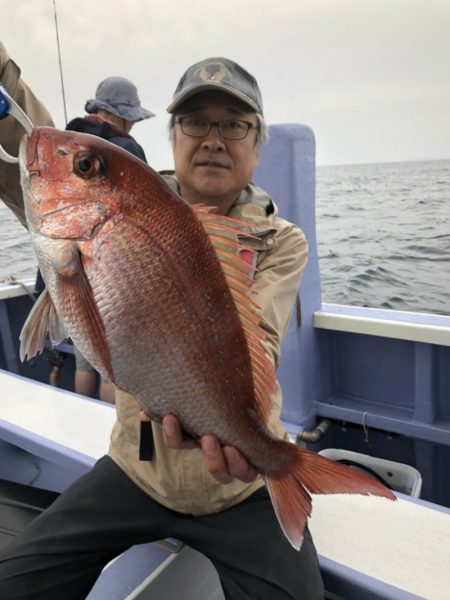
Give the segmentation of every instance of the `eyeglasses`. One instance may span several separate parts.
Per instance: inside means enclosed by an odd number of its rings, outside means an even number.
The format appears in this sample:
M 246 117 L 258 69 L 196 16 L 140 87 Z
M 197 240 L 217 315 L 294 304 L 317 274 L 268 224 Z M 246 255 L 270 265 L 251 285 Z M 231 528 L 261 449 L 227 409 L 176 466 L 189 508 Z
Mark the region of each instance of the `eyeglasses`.
M 235 120 L 231 119 L 218 121 L 211 121 L 205 118 L 193 116 L 176 117 L 176 123 L 180 124 L 182 132 L 186 135 L 192 137 L 202 137 L 207 136 L 213 126 L 217 126 L 220 134 L 224 139 L 233 140 L 240 140 L 246 138 L 250 129 L 258 127 L 253 123 L 241 120 Z

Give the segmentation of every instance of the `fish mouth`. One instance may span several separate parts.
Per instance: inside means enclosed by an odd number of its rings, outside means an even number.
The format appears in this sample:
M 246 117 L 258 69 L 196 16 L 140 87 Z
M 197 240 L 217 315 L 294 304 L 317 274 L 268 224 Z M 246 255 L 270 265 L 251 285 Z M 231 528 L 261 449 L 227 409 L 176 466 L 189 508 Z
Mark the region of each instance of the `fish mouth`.
M 33 174 L 38 174 L 40 171 L 38 156 L 38 150 L 39 130 L 33 129 L 32 133 L 23 136 L 19 145 L 19 162 L 23 176 L 30 178 Z
M 29 136 L 26 156 L 28 175 L 31 176 L 36 173 L 40 173 L 40 169 L 38 153 L 38 143 L 40 136 L 38 131 L 34 130 L 30 136 Z

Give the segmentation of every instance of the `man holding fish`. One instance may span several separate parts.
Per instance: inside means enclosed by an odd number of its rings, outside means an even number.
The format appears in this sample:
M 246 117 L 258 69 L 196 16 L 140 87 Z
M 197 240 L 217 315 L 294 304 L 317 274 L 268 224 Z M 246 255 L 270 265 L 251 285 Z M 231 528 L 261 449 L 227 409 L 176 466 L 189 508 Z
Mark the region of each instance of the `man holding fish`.
M 12 599 L 85 598 L 104 565 L 131 545 L 175 536 L 209 557 L 218 571 L 226 599 L 322 599 L 324 592 L 316 552 L 306 524 L 311 508 L 310 493 L 354 492 L 393 496 L 376 482 L 289 443 L 280 419 L 281 392 L 273 374 L 307 257 L 307 244 L 300 229 L 280 218 L 270 197 L 250 181 L 267 134 L 258 82 L 236 63 L 224 58 L 209 58 L 190 67 L 181 78 L 169 108 L 175 171 L 161 175 L 105 141 L 39 126 L 20 145 L 22 180 L 27 219 L 48 291 L 27 321 L 21 338 L 23 354 L 34 355 L 46 340 L 36 331 L 43 318 L 54 342 L 62 337 L 60 320 L 91 364 L 116 384 L 117 421 L 112 433 L 110 451 L 89 473 L 70 487 L 40 518 L 30 524 L 0 556 L 0 597 Z M 36 125 L 52 125 L 48 115 L 20 78 L 20 72 L 0 46 L 0 78 Z M 23 202 L 16 173 L 5 173 L 0 163 L 0 195 L 23 218 Z M 0 142 L 16 152 L 22 132 L 10 122 L 0 125 Z M 122 281 L 130 268 L 137 286 L 130 291 Z M 53 181 L 58 190 L 49 197 L 47 181 Z M 55 173 L 64 178 L 64 186 L 55 180 Z M 133 355 L 146 356 L 144 361 L 133 360 Z

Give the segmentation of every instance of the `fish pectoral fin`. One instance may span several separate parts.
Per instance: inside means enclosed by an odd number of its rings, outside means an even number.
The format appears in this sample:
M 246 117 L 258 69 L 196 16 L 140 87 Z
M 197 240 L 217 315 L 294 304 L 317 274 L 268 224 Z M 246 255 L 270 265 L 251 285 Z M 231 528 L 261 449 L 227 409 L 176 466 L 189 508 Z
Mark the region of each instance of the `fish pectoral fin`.
M 75 314 L 80 328 L 85 336 L 95 358 L 93 365 L 101 374 L 107 375 L 110 380 L 114 383 L 110 354 L 104 324 L 96 304 L 91 286 L 82 267 L 81 260 L 78 253 L 79 268 L 73 268 L 70 275 L 58 273 L 56 278 L 57 292 L 60 299 L 60 310 L 63 315 L 71 315 Z
M 57 344 L 63 340 L 65 336 L 63 327 L 47 289 L 45 289 L 40 295 L 29 314 L 23 327 L 20 336 L 20 357 L 23 362 L 27 357 L 31 358 L 44 350 L 47 336 L 48 335 L 52 344 Z

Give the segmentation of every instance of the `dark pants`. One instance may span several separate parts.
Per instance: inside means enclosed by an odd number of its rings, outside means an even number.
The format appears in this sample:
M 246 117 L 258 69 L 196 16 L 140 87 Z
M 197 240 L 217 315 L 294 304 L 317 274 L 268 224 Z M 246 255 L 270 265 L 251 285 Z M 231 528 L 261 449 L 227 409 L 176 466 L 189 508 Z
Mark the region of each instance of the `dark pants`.
M 199 517 L 177 513 L 158 504 L 141 491 L 109 457 L 103 457 L 91 471 L 72 485 L 43 513 L 38 517 L 0 553 L 0 598 L 7 600 L 81 600 L 85 598 L 106 563 L 132 545 L 170 537 L 178 538 L 208 557 L 217 569 L 226 598 L 231 600 L 268 599 L 323 600 L 324 592 L 315 549 L 309 532 L 305 531 L 305 538 L 300 552 L 295 551 L 286 540 L 278 524 L 266 489 L 258 491 L 240 505 L 217 514 Z

